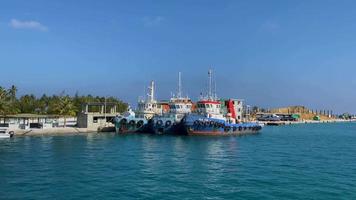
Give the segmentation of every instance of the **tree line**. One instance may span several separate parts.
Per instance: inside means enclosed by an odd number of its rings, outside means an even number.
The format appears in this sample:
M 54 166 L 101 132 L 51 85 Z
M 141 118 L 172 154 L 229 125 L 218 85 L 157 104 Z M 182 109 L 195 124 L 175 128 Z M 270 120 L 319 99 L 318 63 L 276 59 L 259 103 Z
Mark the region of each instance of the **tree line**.
M 83 103 L 96 102 L 105 102 L 116 103 L 117 105 L 118 112 L 123 112 L 127 109 L 128 105 L 119 99 L 114 97 L 104 97 L 88 95 L 80 95 L 77 93 L 73 96 L 68 95 L 63 92 L 61 94 L 49 96 L 44 93 L 41 97 L 37 97 L 32 94 L 27 94 L 17 97 L 17 87 L 14 85 L 7 89 L 0 86 L 0 116 L 4 116 L 14 114 L 24 113 L 33 114 L 58 115 L 63 116 L 76 116 L 81 110 L 81 106 Z

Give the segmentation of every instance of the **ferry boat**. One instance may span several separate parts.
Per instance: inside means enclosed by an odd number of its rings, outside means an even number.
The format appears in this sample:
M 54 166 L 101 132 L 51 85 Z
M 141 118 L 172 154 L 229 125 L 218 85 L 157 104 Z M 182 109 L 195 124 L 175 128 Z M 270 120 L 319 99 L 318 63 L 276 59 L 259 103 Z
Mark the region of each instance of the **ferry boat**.
M 236 118 L 232 115 L 234 114 L 232 104 L 228 104 L 228 109 L 229 113 L 224 116 L 221 112 L 221 103 L 217 100 L 216 92 L 212 93 L 212 70 L 209 70 L 208 74 L 209 76 L 209 86 L 208 93 L 206 97 L 202 97 L 200 101 L 197 102 L 197 109 L 195 113 L 189 114 L 185 116 L 182 120 L 180 124 L 180 130 L 179 134 L 196 135 L 212 135 L 216 136 L 223 135 L 238 135 L 251 134 L 259 132 L 262 128 L 261 124 L 255 123 L 243 123 L 237 122 Z
M 190 98 L 188 97 L 183 97 L 182 92 L 181 74 L 179 71 L 178 78 L 178 90 L 177 95 L 172 97 L 168 103 L 169 107 L 169 112 L 162 115 L 158 115 L 154 117 L 153 118 L 150 125 L 152 128 L 154 134 L 171 134 L 177 131 L 178 127 L 177 125 L 179 124 L 185 115 L 191 113 L 193 104 Z
M 135 113 L 131 108 L 121 116 L 117 116 L 114 121 L 115 121 L 115 127 L 116 133 L 122 134 L 127 133 L 148 132 L 152 131 L 147 129 L 150 128 L 146 126 L 151 119 L 156 115 L 162 115 L 162 108 L 157 102 L 154 97 L 155 89 L 154 81 L 151 81 L 149 88 L 148 86 L 149 92 L 145 100 L 138 100 L 138 108 Z

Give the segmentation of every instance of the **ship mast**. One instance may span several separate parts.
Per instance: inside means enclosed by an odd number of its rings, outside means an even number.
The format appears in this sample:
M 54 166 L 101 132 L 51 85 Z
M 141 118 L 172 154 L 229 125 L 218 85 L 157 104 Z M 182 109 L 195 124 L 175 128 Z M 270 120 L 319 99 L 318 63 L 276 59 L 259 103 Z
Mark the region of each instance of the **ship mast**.
M 153 102 L 154 100 L 154 81 L 151 81 L 151 83 L 150 87 L 148 87 L 149 90 L 149 94 L 147 94 L 149 98 L 149 102 Z
M 181 76 L 181 72 L 179 72 L 178 75 L 178 89 L 177 98 L 181 98 L 182 96 L 182 89 Z
M 219 98 L 217 98 L 216 85 L 216 79 L 215 74 L 213 78 L 214 84 L 214 98 L 215 100 Z
M 208 99 L 213 99 L 212 90 L 212 71 L 210 68 L 208 72 L 208 77 L 209 81 L 208 84 Z

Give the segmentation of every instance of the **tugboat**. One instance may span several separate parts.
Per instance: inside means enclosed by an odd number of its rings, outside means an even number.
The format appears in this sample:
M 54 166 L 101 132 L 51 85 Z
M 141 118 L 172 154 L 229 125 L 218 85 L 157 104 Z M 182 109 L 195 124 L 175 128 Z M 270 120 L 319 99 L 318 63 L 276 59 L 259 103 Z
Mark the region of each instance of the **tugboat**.
M 169 107 L 169 112 L 162 115 L 158 115 L 154 117 L 153 117 L 151 125 L 154 134 L 172 134 L 177 131 L 178 127 L 177 125 L 179 124 L 185 115 L 191 113 L 193 104 L 192 103 L 191 99 L 188 97 L 182 97 L 182 91 L 181 74 L 179 71 L 178 78 L 178 90 L 177 95 L 172 97 L 168 103 Z
M 127 112 L 125 112 L 123 116 L 117 116 L 115 119 L 115 127 L 116 133 L 122 134 L 127 133 L 150 132 L 152 132 L 147 125 L 150 120 L 152 120 L 153 116 L 162 114 L 162 108 L 158 105 L 156 100 L 154 98 L 154 93 L 155 91 L 154 86 L 154 81 L 151 81 L 151 84 L 149 88 L 148 86 L 149 92 L 146 99 L 147 100 L 139 100 L 138 105 L 138 109 L 135 113 L 130 107 Z
M 230 111 L 234 108 L 229 108 L 229 113 L 224 116 L 221 112 L 221 105 L 216 96 L 212 91 L 212 70 L 209 70 L 208 74 L 209 78 L 209 86 L 208 93 L 206 97 L 202 97 L 200 101 L 197 102 L 197 109 L 195 113 L 189 114 L 185 116 L 180 124 L 181 130 L 178 134 L 194 135 L 210 135 L 214 136 L 231 135 L 241 135 L 257 133 L 262 129 L 262 126 L 256 123 L 237 123 L 237 120 L 233 117 L 233 113 Z
M 115 127 L 116 133 L 120 134 L 135 133 L 142 129 L 144 125 L 148 123 L 148 121 L 146 118 L 142 118 L 136 117 L 135 111 L 134 113 L 131 108 L 128 108 L 128 111 L 123 114 L 123 116 L 117 116 L 115 119 Z

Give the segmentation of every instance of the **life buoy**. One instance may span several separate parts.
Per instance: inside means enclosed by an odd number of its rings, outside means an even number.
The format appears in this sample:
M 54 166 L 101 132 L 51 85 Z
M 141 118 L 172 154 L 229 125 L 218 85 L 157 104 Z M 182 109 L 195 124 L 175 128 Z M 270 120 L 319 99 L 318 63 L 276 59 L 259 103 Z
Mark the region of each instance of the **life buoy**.
M 156 123 L 157 126 L 161 126 L 163 123 L 163 121 L 162 120 L 158 120 Z
M 10 131 L 9 133 L 10 137 L 13 137 L 15 133 L 13 132 L 15 131 Z
M 194 120 L 194 125 L 197 126 L 199 125 L 199 121 L 197 119 L 195 122 Z
M 127 124 L 127 119 L 123 119 L 119 122 L 124 125 Z
M 129 123 L 129 125 L 135 125 L 137 123 L 133 120 L 132 119 Z
M 242 131 L 242 127 L 240 125 L 238 128 L 239 131 Z
M 137 122 L 137 128 L 139 128 L 143 126 L 144 122 L 141 120 Z
M 199 125 L 202 126 L 204 126 L 204 122 L 203 121 L 199 121 Z
M 210 121 L 209 124 L 210 127 L 213 127 L 215 125 L 214 121 Z
M 219 128 L 220 126 L 221 125 L 217 122 L 214 123 L 214 128 Z
M 210 125 L 209 121 L 206 121 L 204 124 L 206 127 Z
M 167 127 L 171 126 L 172 123 L 169 119 L 167 122 L 166 120 L 165 126 Z
M 229 126 L 225 126 L 224 130 L 225 132 L 229 132 L 230 131 L 230 127 Z

